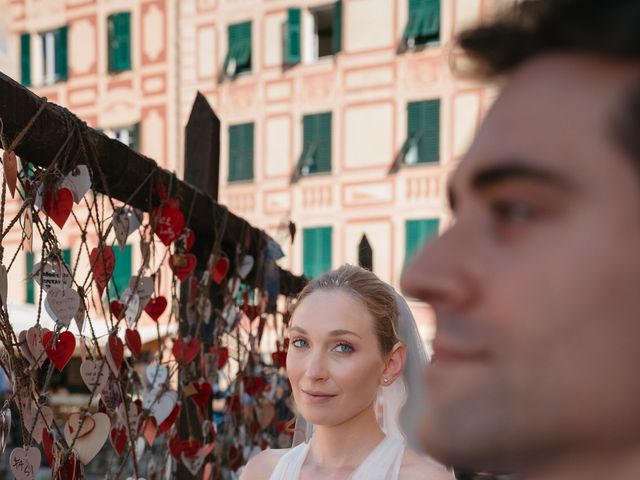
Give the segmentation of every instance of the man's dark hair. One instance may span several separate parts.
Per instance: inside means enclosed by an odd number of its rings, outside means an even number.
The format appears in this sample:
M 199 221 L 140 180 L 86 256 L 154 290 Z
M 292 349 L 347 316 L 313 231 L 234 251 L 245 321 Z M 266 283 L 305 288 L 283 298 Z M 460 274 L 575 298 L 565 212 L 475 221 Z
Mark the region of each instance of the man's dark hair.
M 615 57 L 640 60 L 640 0 L 522 0 L 504 11 L 489 24 L 479 26 L 461 33 L 458 43 L 484 75 L 493 76 L 504 74 L 537 55 L 559 51 L 570 51 L 599 54 L 605 57 Z
M 488 78 L 498 77 L 509 72 L 538 55 L 560 52 L 571 52 L 597 55 L 606 58 L 638 62 L 640 80 L 640 0 L 521 0 L 503 11 L 490 23 L 464 31 L 458 36 L 458 44 L 472 61 L 475 75 Z M 640 168 L 640 81 L 628 93 L 616 117 L 612 119 L 611 132 L 615 139 L 634 159 L 636 166 Z

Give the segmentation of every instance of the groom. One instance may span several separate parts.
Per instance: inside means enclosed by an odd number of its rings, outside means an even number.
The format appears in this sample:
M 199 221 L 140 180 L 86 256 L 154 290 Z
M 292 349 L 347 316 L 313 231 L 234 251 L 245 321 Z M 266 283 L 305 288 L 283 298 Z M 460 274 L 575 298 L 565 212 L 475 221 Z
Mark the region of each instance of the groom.
M 449 198 L 456 222 L 437 239 L 426 245 L 402 275 L 403 292 L 432 305 L 437 321 L 433 363 L 427 368 L 428 406 L 423 428 L 423 442 L 428 451 L 443 463 L 480 471 L 512 471 L 527 480 L 640 480 L 640 0 L 523 0 L 510 15 L 462 36 L 459 45 L 474 59 L 477 72 L 500 82 L 501 92 L 466 155 L 450 179 Z

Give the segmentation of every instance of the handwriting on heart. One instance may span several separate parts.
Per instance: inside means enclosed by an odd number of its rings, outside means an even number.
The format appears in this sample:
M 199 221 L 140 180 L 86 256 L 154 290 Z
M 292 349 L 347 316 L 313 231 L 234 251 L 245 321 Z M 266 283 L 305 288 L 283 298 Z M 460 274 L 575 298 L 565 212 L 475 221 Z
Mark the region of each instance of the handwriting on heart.
M 107 385 L 109 374 L 109 367 L 105 361 L 96 359 L 87 359 L 82 362 L 80 368 L 80 374 L 85 384 L 90 391 L 98 394 L 102 393 Z
M 183 230 L 185 225 L 185 221 L 183 213 L 177 208 L 171 204 L 166 203 L 159 207 L 151 211 L 151 223 L 156 234 L 163 244 L 167 246 L 177 238 Z
M 68 265 L 57 259 L 52 257 L 36 264 L 32 272 L 32 276 L 34 279 L 42 288 L 46 293 L 51 287 L 66 288 L 71 287 L 72 280 Z
M 14 449 L 11 453 L 9 461 L 11 468 L 16 480 L 35 480 L 41 461 L 41 454 L 38 448 L 34 447 L 24 449 L 19 447 Z
M 65 326 L 69 325 L 71 321 L 77 313 L 81 303 L 79 294 L 74 290 L 70 288 L 66 288 L 52 287 L 47 291 L 47 295 L 45 301 L 45 308 L 55 321 Z

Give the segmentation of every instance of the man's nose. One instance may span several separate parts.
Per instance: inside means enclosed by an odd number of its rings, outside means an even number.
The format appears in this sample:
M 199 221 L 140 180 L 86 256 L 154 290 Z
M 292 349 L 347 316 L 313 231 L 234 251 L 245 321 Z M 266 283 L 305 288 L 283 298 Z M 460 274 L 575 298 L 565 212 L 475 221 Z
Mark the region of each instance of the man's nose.
M 403 293 L 409 297 L 417 299 L 430 304 L 435 307 L 461 307 L 473 300 L 475 292 L 473 278 L 470 272 L 472 249 L 469 243 L 469 235 L 465 235 L 459 224 L 455 224 L 439 237 L 433 239 L 424 245 L 405 268 L 400 281 Z

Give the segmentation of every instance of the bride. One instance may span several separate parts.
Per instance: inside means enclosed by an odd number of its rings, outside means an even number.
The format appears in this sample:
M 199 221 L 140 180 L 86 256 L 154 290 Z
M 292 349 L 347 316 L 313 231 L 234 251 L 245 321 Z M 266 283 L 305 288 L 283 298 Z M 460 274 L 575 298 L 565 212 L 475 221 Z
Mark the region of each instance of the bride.
M 240 480 L 268 479 L 279 480 L 347 479 L 354 480 L 394 480 L 401 479 L 451 480 L 452 476 L 438 464 L 408 447 L 418 444 L 418 419 L 423 402 L 422 389 L 422 372 L 426 359 L 414 320 L 404 299 L 372 273 L 359 267 L 346 265 L 311 281 L 299 295 L 288 332 L 290 341 L 287 359 L 287 370 L 298 414 L 292 449 L 267 449 L 252 459 L 244 469 Z

